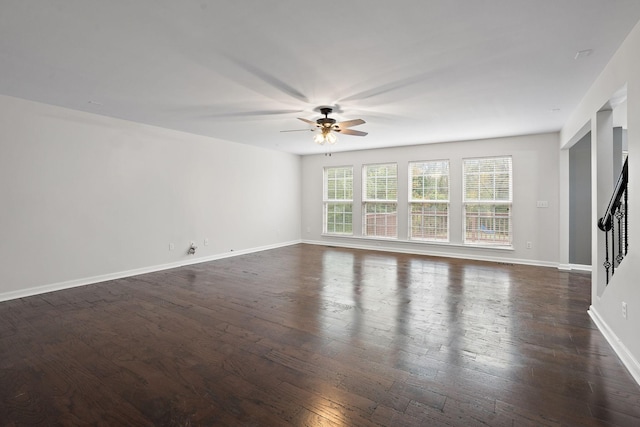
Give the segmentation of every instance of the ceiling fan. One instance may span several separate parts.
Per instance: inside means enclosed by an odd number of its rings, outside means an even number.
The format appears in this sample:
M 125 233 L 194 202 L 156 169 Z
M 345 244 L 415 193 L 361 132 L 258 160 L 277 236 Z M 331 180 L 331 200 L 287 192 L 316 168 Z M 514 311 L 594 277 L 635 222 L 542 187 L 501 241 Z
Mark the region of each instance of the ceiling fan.
M 321 131 L 315 136 L 313 141 L 321 145 L 326 143 L 333 144 L 337 141 L 336 133 L 357 136 L 365 136 L 369 133 L 348 128 L 366 123 L 363 119 L 357 119 L 336 123 L 336 120 L 327 116 L 334 110 L 329 107 L 321 107 L 320 112 L 325 116 L 314 121 L 303 118 L 298 119 L 315 127 Z

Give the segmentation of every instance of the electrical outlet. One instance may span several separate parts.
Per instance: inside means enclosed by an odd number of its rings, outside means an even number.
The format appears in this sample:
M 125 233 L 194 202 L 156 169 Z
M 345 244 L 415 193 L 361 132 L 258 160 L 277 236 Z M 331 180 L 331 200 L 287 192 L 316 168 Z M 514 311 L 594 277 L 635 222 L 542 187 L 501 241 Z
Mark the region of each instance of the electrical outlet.
M 528 241 L 526 243 L 526 248 L 528 249 L 532 249 L 532 242 Z
M 175 247 L 174 244 L 175 243 L 170 243 L 169 246 L 169 251 L 173 251 Z
M 626 302 L 622 302 L 622 315 L 624 319 L 627 319 L 627 304 Z
M 204 240 L 204 245 L 207 246 L 209 245 L 209 240 L 210 239 L 206 238 Z
M 549 206 L 549 205 L 548 201 L 537 201 L 536 206 L 538 208 L 548 208 Z

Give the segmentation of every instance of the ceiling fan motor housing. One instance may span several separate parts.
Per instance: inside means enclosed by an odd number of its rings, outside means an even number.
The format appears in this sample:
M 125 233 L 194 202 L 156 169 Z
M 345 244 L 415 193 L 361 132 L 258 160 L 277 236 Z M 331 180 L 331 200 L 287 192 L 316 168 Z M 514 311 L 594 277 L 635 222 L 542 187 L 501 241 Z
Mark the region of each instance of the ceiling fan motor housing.
M 321 118 L 316 121 L 319 126 L 323 127 L 328 128 L 332 126 L 336 123 L 336 119 L 328 118 L 328 114 L 332 113 L 332 109 L 327 107 L 325 107 L 320 109 L 321 114 L 323 114 L 326 116 L 323 118 Z
M 318 119 L 317 122 L 320 126 L 325 127 L 331 127 L 334 123 L 335 125 L 336 120 L 331 118 L 320 118 L 322 119 Z

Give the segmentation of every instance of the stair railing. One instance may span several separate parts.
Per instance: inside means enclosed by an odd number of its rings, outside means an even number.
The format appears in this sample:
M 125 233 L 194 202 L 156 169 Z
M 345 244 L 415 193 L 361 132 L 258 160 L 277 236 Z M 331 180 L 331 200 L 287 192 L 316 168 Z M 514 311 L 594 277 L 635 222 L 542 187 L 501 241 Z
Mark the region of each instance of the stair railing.
M 618 267 L 628 252 L 628 194 L 627 190 L 628 182 L 628 157 L 624 164 L 605 214 L 599 219 L 597 225 L 599 229 L 605 233 L 605 260 L 603 264 L 606 272 L 606 284 L 614 274 L 616 267 Z

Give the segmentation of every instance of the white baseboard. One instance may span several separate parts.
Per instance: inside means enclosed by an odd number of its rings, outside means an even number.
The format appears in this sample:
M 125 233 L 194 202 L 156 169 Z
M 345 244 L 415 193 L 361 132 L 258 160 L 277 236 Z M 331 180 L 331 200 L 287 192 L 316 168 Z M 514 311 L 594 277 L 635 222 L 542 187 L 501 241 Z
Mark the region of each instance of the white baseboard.
M 588 272 L 592 272 L 592 266 L 590 265 L 573 264 L 569 264 L 571 270 Z
M 600 331 L 614 350 L 624 365 L 638 384 L 640 385 L 640 364 L 608 325 L 599 314 L 593 305 L 589 308 L 588 313 Z
M 574 264 L 558 264 L 558 269 L 564 271 L 578 271 L 591 272 L 592 270 L 592 266 L 590 265 Z
M 558 268 L 558 263 L 534 260 L 508 258 L 477 255 L 442 252 L 423 249 L 410 249 L 382 246 L 376 246 L 364 244 L 359 244 L 350 242 L 324 241 L 303 240 L 302 243 L 315 245 L 340 247 L 345 248 L 369 250 L 389 252 L 432 256 L 437 257 L 464 259 L 479 261 L 484 261 L 500 263 L 516 264 Z M 377 242 L 381 242 L 379 239 Z
M 253 248 L 229 252 L 205 257 L 193 258 L 171 263 L 140 268 L 136 269 L 83 278 L 28 288 L 10 292 L 0 293 L 0 302 L 42 294 L 55 291 L 78 287 L 101 282 L 118 279 L 175 268 L 237 256 L 272 249 L 288 246 L 301 243 L 301 240 L 293 241 Z

